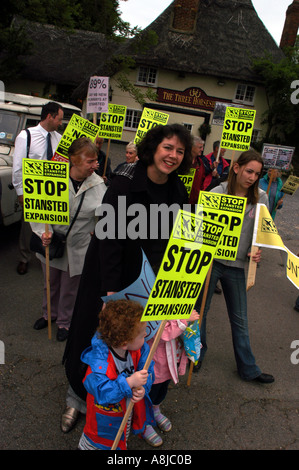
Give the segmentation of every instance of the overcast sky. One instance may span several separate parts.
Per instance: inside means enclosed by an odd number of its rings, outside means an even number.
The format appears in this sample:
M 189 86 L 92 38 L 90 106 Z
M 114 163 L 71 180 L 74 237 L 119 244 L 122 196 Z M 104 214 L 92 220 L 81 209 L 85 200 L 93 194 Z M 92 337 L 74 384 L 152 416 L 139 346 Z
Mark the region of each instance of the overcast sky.
M 133 26 L 138 26 L 142 28 L 146 27 L 162 13 L 172 2 L 172 0 L 129 0 L 119 2 L 123 20 L 129 22 Z M 253 5 L 258 15 L 278 45 L 280 41 L 281 36 L 285 20 L 285 15 L 287 8 L 292 2 L 292 0 L 252 0 Z

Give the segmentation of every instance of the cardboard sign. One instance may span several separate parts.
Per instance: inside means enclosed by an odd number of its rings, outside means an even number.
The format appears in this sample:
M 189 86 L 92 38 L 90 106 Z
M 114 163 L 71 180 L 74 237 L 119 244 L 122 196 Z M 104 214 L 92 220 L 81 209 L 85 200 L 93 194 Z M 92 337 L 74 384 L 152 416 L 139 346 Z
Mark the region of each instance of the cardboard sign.
M 188 198 L 190 195 L 193 183 L 196 170 L 195 168 L 191 168 L 189 171 L 189 173 L 185 175 L 178 175 L 184 184 L 188 194 Z
M 224 122 L 222 136 L 220 146 L 222 148 L 240 151 L 245 151 L 249 149 L 250 145 L 254 122 L 255 118 L 256 110 L 242 109 L 244 108 L 227 107 L 226 109 Z
M 88 137 L 94 142 L 98 132 L 99 127 L 88 120 L 78 115 L 73 114 L 60 140 L 52 160 L 57 161 L 69 162 L 68 154 L 68 150 L 73 141 L 78 138 L 83 137 Z
M 215 255 L 215 259 L 236 260 L 238 248 L 246 205 L 246 198 L 204 191 L 199 192 L 198 209 L 199 211 L 202 204 L 203 209 L 203 215 L 212 219 L 213 220 L 227 225 L 227 229 L 220 242 Z
M 297 189 L 299 185 L 299 177 L 292 175 L 290 175 L 283 185 L 281 189 L 281 192 L 283 192 L 286 194 L 293 195 Z
M 121 139 L 125 120 L 126 112 L 127 107 L 125 106 L 113 104 L 109 104 L 108 109 L 108 113 L 102 113 L 99 125 L 99 136 L 103 138 L 119 140 Z
M 25 158 L 23 161 L 23 179 L 24 201 L 24 220 L 29 222 L 57 224 L 60 225 L 69 225 L 69 163 Z
M 137 145 L 151 128 L 160 125 L 166 125 L 168 121 L 169 115 L 156 110 L 153 110 L 148 108 L 144 108 L 140 120 L 134 142 Z
M 264 144 L 263 147 L 262 156 L 264 160 L 264 168 L 273 168 L 283 170 L 288 170 L 292 160 L 293 155 L 295 148 L 293 147 L 289 147 L 271 144 Z
M 225 117 L 226 109 L 227 107 L 242 108 L 242 106 L 228 102 L 216 102 L 215 104 L 212 122 L 212 125 L 218 125 L 223 126 Z
M 102 77 L 94 76 L 90 78 L 88 89 L 87 102 L 87 113 L 95 113 L 108 112 L 108 105 L 109 83 L 109 77 Z
M 192 213 L 180 210 L 176 218 L 172 233 L 167 246 L 156 280 L 145 308 L 141 321 L 149 321 L 183 319 L 189 319 L 206 277 L 219 242 L 226 228 L 224 224 L 208 220 Z

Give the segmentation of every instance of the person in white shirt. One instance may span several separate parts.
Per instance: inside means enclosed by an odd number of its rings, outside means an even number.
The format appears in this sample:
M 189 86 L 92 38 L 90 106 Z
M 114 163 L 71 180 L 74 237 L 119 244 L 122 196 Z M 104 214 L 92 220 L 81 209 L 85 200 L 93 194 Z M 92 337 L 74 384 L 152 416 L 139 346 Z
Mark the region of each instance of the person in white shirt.
M 41 120 L 37 126 L 29 128 L 30 136 L 30 145 L 28 154 L 28 158 L 43 160 L 47 160 L 48 144 L 48 139 L 50 139 L 50 152 L 52 157 L 56 149 L 60 140 L 61 136 L 57 131 L 62 122 L 64 114 L 62 106 L 55 102 L 50 102 L 42 107 Z M 26 130 L 22 130 L 15 140 L 15 148 L 13 160 L 12 182 L 17 194 L 20 205 L 23 206 L 22 164 L 23 158 L 27 158 L 27 134 Z M 31 257 L 31 253 L 29 246 L 31 235 L 31 228 L 29 223 L 24 221 L 22 216 L 22 222 L 19 240 L 19 244 L 20 260 L 17 267 L 18 274 L 25 274 L 28 269 L 28 264 Z

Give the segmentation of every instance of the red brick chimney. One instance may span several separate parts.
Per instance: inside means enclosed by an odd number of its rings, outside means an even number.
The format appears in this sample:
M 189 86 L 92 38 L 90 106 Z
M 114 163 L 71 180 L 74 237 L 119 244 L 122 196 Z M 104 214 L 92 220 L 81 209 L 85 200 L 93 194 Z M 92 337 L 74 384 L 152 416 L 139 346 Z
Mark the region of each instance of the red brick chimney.
M 172 28 L 179 31 L 186 32 L 191 32 L 195 30 L 196 24 L 196 19 L 198 8 L 199 0 L 176 0 L 173 8 L 172 23 Z
M 293 0 L 293 4 L 290 4 L 286 12 L 286 17 L 284 27 L 281 38 L 280 45 L 281 48 L 288 47 L 293 47 L 295 43 L 298 32 L 299 20 L 299 0 Z

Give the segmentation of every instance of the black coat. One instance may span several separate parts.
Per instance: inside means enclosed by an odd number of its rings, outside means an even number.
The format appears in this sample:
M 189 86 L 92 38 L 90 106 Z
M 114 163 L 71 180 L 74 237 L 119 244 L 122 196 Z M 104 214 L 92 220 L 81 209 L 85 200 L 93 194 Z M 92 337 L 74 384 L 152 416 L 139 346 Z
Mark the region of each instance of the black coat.
M 118 232 L 121 228 L 116 226 L 116 239 L 98 239 L 95 234 L 91 240 L 86 256 L 75 306 L 63 360 L 69 382 L 76 394 L 85 400 L 86 392 L 82 383 L 85 372 L 85 366 L 80 359 L 81 354 L 85 348 L 89 346 L 98 324 L 98 315 L 102 306 L 101 298 L 109 291 L 120 291 L 135 281 L 139 276 L 141 268 L 143 249 L 155 273 L 157 272 L 169 239 L 152 239 L 149 235 L 144 239 L 131 240 L 130 238 L 120 239 Z M 114 176 L 108 189 L 103 199 L 103 204 L 110 204 L 115 208 L 116 220 L 118 213 L 118 196 L 125 196 L 126 206 L 129 207 L 133 204 L 138 203 L 144 206 L 149 214 L 150 205 L 156 202 L 156 196 L 147 177 L 146 167 L 139 161 L 133 164 L 125 165 L 120 174 Z M 187 191 L 176 173 L 169 175 L 167 198 L 164 202 L 168 205 L 176 203 L 181 207 L 188 202 Z M 172 226 L 172 220 L 169 226 L 170 233 Z M 150 228 L 148 218 L 148 233 Z M 132 218 L 128 217 L 128 224 Z M 104 212 L 100 220 L 105 216 Z

